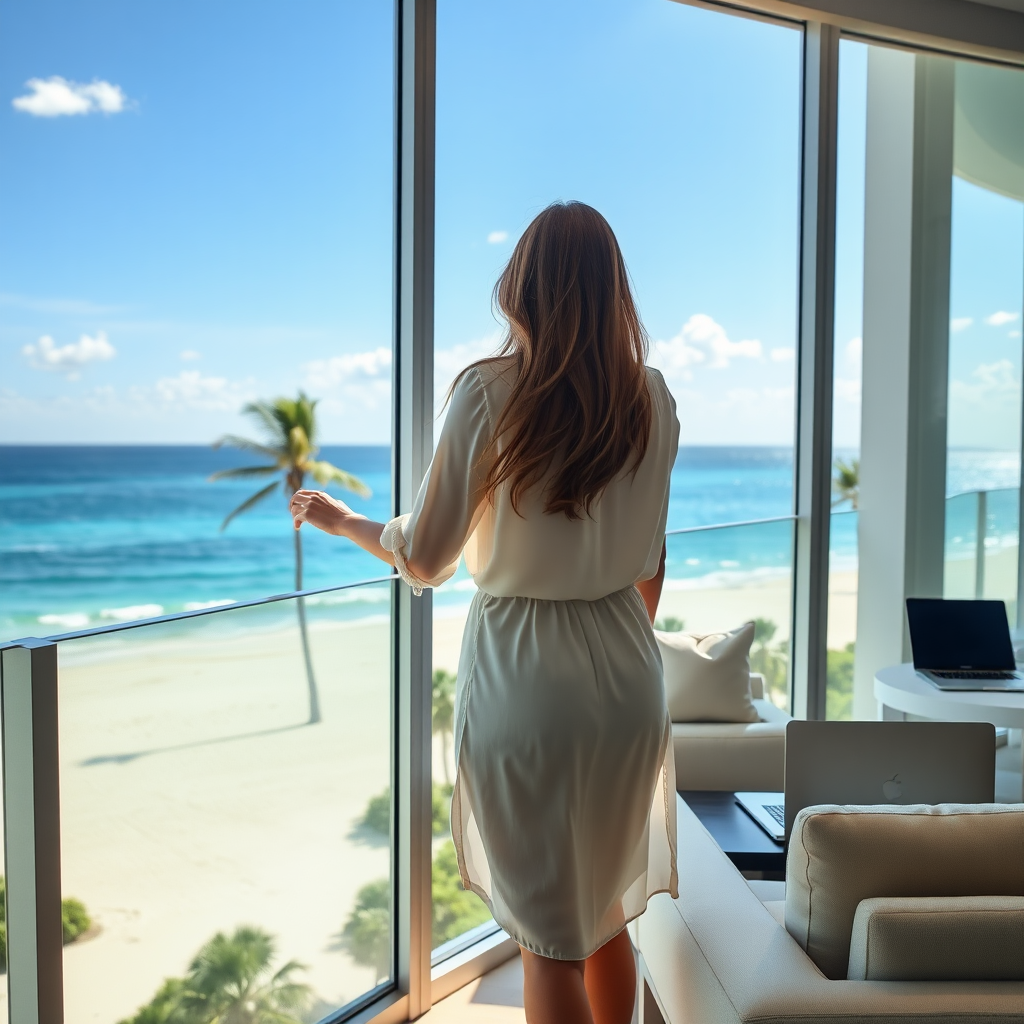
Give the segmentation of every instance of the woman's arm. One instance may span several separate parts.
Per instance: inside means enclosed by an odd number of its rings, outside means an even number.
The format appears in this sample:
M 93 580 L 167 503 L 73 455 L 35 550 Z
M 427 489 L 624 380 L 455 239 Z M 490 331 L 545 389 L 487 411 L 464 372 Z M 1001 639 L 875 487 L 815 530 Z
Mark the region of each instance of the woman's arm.
M 355 513 L 344 503 L 319 490 L 299 490 L 293 494 L 289 507 L 296 530 L 305 522 L 329 534 L 346 537 L 371 554 L 389 564 L 394 566 L 394 554 L 381 545 L 380 540 L 385 525 Z
M 646 606 L 651 623 L 654 623 L 663 587 L 666 568 L 666 545 L 663 541 L 662 551 L 657 573 L 652 578 L 638 582 L 636 586 Z

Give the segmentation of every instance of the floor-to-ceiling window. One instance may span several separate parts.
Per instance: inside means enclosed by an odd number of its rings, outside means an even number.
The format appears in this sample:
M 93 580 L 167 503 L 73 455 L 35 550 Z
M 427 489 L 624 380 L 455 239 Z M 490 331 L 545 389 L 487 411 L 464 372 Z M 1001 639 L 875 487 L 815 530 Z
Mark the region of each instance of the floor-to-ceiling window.
M 787 702 L 791 586 L 801 33 L 794 28 L 751 22 L 659 0 L 636 4 L 565 2 L 498 6 L 443 0 L 438 6 L 435 400 L 438 413 L 457 370 L 495 350 L 503 328 L 492 311 L 491 290 L 524 227 L 551 201 L 577 199 L 599 208 L 618 235 L 651 342 L 650 362 L 664 372 L 678 404 L 682 443 L 673 479 L 669 530 L 699 529 L 669 537 L 668 577 L 659 617 L 662 628 L 707 632 L 732 629 L 753 618 L 758 622 L 753 658 L 777 703 Z M 472 584 L 464 568 L 435 594 L 434 631 L 435 727 L 434 775 L 438 801 L 447 797 L 454 771 L 448 706 Z M 441 946 L 487 915 L 474 898 L 451 891 L 461 911 L 449 913 L 438 905 L 438 886 L 447 896 L 454 864 L 442 821 L 435 860 L 435 942 Z M 727 528 L 720 525 L 765 519 L 772 522 Z
M 207 615 L 59 642 L 62 886 L 66 904 L 63 1002 L 68 1023 L 167 1019 L 242 1019 L 252 1008 L 233 1006 L 246 990 L 265 1020 L 318 1020 L 393 978 L 392 900 L 390 583 L 346 587 L 388 570 L 347 542 L 303 528 L 300 553 L 286 506 L 289 468 L 377 519 L 390 517 L 394 95 L 394 9 L 389 3 L 70 3 L 6 3 L 0 69 L 0 639 L 54 635 L 180 613 Z M 321 592 L 247 609 L 230 605 L 298 589 Z
M 903 595 L 1004 599 L 1011 624 L 1017 627 L 1019 483 L 1021 448 L 1021 320 L 1024 304 L 1024 163 L 1019 127 L 1024 111 L 1024 71 L 940 56 L 908 53 L 845 38 L 840 45 L 833 437 L 833 492 L 828 643 L 827 717 L 840 718 L 872 714 L 871 679 L 882 665 L 907 656 L 900 621 Z M 873 617 L 890 589 L 899 593 L 880 619 L 858 629 L 857 608 Z M 855 675 L 861 692 L 860 710 L 854 706 Z

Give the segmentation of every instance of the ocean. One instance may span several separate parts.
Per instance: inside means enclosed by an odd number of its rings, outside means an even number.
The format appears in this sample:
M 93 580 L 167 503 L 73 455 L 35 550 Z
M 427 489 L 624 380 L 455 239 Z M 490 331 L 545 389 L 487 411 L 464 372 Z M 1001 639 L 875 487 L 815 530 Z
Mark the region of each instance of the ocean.
M 241 453 L 195 446 L 0 446 L 0 640 L 47 635 L 287 592 L 294 586 L 292 530 L 283 495 L 275 495 L 221 531 L 223 517 L 263 484 L 259 481 L 207 481 L 213 471 L 253 461 Z M 763 447 L 683 447 L 673 471 L 669 529 L 788 515 L 792 506 L 792 449 Z M 792 556 L 787 529 L 756 527 L 685 535 L 670 542 L 668 577 L 694 587 L 740 581 L 751 574 L 784 573 Z M 349 542 L 304 529 L 305 588 L 329 587 L 381 576 L 388 569 Z M 373 491 L 367 500 L 336 492 L 357 511 L 382 521 L 390 516 L 390 448 L 325 446 L 320 456 L 359 476 Z M 1017 453 L 950 452 L 949 493 L 1018 485 Z M 373 588 L 313 599 L 312 614 L 352 617 L 382 612 L 387 590 Z M 835 566 L 856 565 L 856 515 L 838 515 L 833 518 L 832 558 Z M 439 607 L 465 604 L 473 588 L 464 567 L 435 597 Z M 1016 531 L 1015 502 L 1005 501 L 1004 522 L 993 523 L 993 532 Z

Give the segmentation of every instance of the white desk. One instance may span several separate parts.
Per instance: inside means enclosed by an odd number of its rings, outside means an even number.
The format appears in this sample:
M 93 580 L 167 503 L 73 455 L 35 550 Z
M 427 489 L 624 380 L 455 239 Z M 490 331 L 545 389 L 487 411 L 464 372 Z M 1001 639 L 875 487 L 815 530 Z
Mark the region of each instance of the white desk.
M 1024 730 L 1024 692 L 957 692 L 940 690 L 915 672 L 912 664 L 904 664 L 879 670 L 874 680 L 874 695 L 883 707 L 904 713 L 942 721 L 975 722 L 987 722 L 1000 727 Z M 1024 783 L 1024 742 L 1022 742 L 1022 783 Z

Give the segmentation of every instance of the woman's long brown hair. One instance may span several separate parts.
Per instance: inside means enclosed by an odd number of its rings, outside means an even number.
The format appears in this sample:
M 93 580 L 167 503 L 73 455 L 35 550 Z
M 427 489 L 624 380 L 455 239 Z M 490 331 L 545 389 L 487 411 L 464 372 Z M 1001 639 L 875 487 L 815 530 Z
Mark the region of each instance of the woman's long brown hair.
M 536 217 L 521 238 L 495 287 L 494 300 L 509 329 L 496 359 L 514 357 L 517 378 L 482 459 L 492 463 L 483 488 L 488 501 L 502 484 L 509 482 L 511 504 L 518 513 L 523 493 L 546 478 L 544 512 L 579 519 L 589 514 L 594 501 L 627 466 L 634 472 L 646 453 L 651 431 L 652 408 L 645 367 L 649 343 L 631 293 L 626 268 L 614 232 L 601 214 L 583 202 L 554 203 Z

